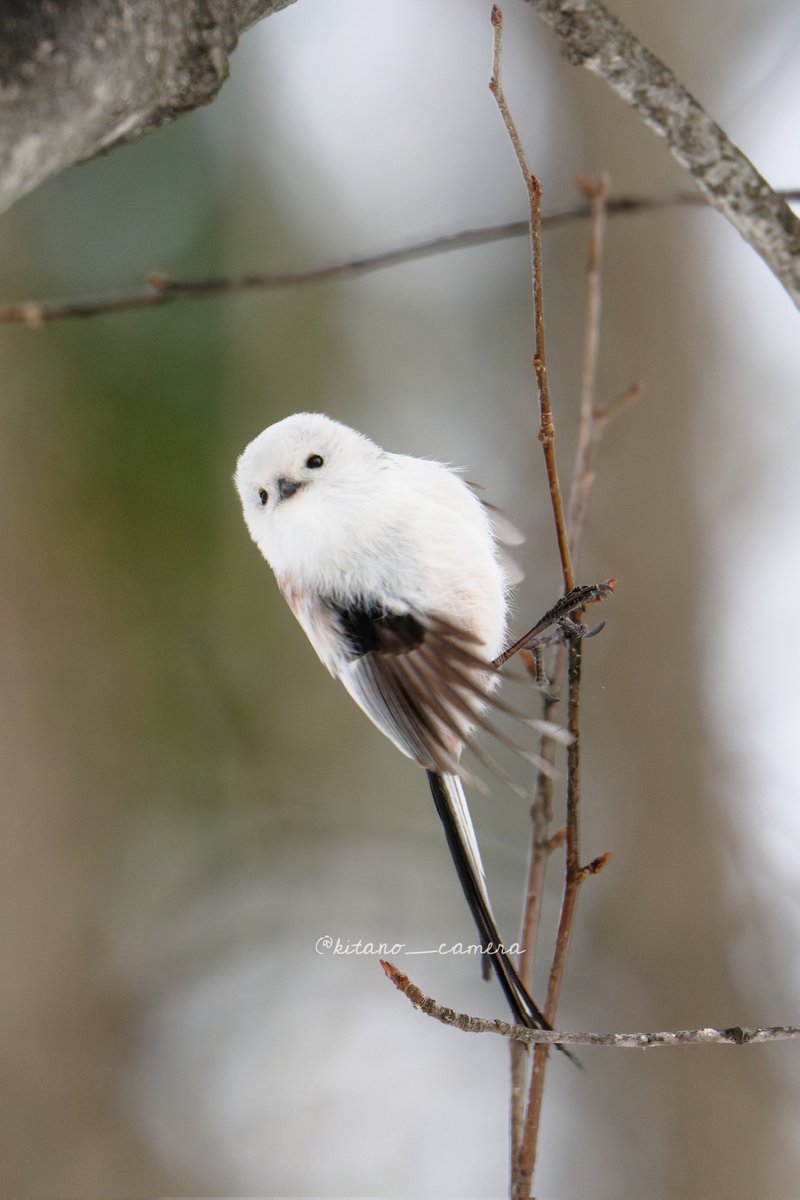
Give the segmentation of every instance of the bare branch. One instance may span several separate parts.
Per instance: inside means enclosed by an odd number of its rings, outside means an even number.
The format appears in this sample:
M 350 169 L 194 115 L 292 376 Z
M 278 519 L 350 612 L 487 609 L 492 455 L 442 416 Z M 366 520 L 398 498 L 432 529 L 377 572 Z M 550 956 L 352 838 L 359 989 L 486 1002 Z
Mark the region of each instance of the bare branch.
M 506 100 L 501 81 L 503 17 L 500 7 L 494 4 L 491 16 L 494 33 L 493 71 L 489 84 L 508 132 L 528 194 L 532 267 L 532 296 L 534 327 L 534 364 L 539 402 L 539 439 L 543 450 L 565 593 L 569 594 L 574 586 L 573 565 L 557 465 L 555 437 L 546 360 L 545 341 L 542 251 L 541 181 L 529 168 L 525 151 Z M 578 823 L 580 788 L 579 730 L 581 655 L 580 639 L 571 638 L 569 660 L 569 730 L 573 739 L 568 748 L 566 851 L 566 878 L 555 951 L 550 973 L 545 1013 L 549 1025 L 553 1024 L 563 979 L 578 890 L 584 877 L 579 864 Z M 537 1046 L 530 1077 L 527 1108 L 521 1120 L 521 1103 L 512 1095 L 512 1138 L 511 1146 L 512 1196 L 529 1195 L 536 1161 L 544 1085 L 549 1055 L 548 1046 Z M 533 917 L 525 922 L 525 934 L 532 938 L 524 947 L 531 961 L 534 957 L 536 926 Z M 512 1051 L 512 1090 L 518 1085 L 524 1069 Z M 548 761 L 548 747 L 543 743 L 542 761 Z M 537 834 L 539 825 L 534 807 L 534 830 Z
M 800 221 L 779 193 L 775 192 L 747 158 L 710 117 L 667 66 L 657 58 L 597 0 L 527 0 L 554 30 L 562 53 L 573 65 L 583 66 L 602 77 L 617 94 L 639 113 L 646 124 L 665 140 L 673 156 L 686 168 L 711 202 L 724 215 L 764 260 L 796 305 L 800 308 Z
M 532 1029 L 495 1019 L 478 1018 L 441 1005 L 423 993 L 410 979 L 391 963 L 381 959 L 381 966 L 389 979 L 417 1009 L 442 1023 L 469 1033 L 493 1033 L 524 1044 L 558 1044 L 574 1046 L 596 1046 L 641 1050 L 653 1048 L 705 1044 L 740 1046 L 787 1040 L 800 1040 L 800 1026 L 788 1025 L 772 1027 L 709 1027 L 661 1032 L 607 1033 L 579 1032 Z
M 61 301 L 32 300 L 0 306 L 0 324 L 25 324 L 35 328 L 56 320 L 93 317 L 123 311 L 162 306 L 181 301 L 249 291 L 269 291 L 348 280 L 396 266 L 442 254 L 528 235 L 530 231 L 528 220 L 469 229 L 374 254 L 297 271 L 253 273 L 240 277 L 187 281 L 173 280 L 157 272 L 147 276 L 146 289 L 106 296 L 91 296 Z M 606 216 L 615 217 L 676 207 L 710 207 L 704 197 L 697 192 L 677 192 L 660 196 L 622 195 L 606 199 Z M 591 205 L 583 204 L 542 216 L 542 231 L 547 231 L 591 218 Z M 800 201 L 800 188 L 778 194 L 789 200 Z
M 541 211 L 542 186 L 537 176 L 530 170 L 525 153 L 503 91 L 501 79 L 503 17 L 499 6 L 494 5 L 491 16 L 494 32 L 493 70 L 489 85 L 496 101 L 514 150 L 528 195 L 532 266 L 532 302 L 534 318 L 534 365 L 538 390 L 540 427 L 538 436 L 543 449 L 565 592 L 569 592 L 574 587 L 574 578 L 568 542 L 563 502 L 559 483 L 555 445 L 555 430 L 553 421 L 546 361 L 542 278 Z
M 581 540 L 590 492 L 594 479 L 594 460 L 604 424 L 597 410 L 596 387 L 599 352 L 602 303 L 602 266 L 606 220 L 605 198 L 608 186 L 606 178 L 602 177 L 597 181 L 578 181 L 590 204 L 593 216 L 586 270 L 586 308 L 578 438 L 568 512 L 568 529 L 570 549 L 574 562 Z

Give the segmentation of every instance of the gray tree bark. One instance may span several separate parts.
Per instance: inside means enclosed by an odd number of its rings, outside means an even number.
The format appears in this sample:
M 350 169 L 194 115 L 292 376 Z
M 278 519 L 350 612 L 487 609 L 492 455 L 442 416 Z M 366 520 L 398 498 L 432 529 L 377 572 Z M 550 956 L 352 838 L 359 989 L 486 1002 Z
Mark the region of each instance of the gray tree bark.
M 241 34 L 262 18 L 287 6 L 293 0 L 33 0 L 5 0 L 0 11 L 0 212 L 58 171 L 136 139 L 213 100 L 229 72 L 229 57 Z
M 796 305 L 800 309 L 800 219 L 674 75 L 672 71 L 651 52 L 597 0 L 527 0 L 545 22 L 553 28 L 562 54 L 574 65 L 582 66 L 600 76 L 666 143 L 674 157 L 690 173 L 711 204 L 721 211 L 766 263 Z

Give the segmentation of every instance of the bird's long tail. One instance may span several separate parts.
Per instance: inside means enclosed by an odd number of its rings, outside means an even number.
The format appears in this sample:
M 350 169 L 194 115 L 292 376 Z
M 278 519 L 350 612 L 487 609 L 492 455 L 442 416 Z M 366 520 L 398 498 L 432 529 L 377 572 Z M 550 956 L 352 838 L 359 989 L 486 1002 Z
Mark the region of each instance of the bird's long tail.
M 483 949 L 491 952 L 488 956 L 516 1020 L 525 1027 L 548 1029 L 552 1028 L 527 991 L 513 963 L 506 953 L 491 908 L 484 878 L 484 873 L 476 838 L 461 781 L 457 776 L 427 771 L 429 784 L 438 813 L 443 824 L 447 841 L 460 882 L 479 932 Z

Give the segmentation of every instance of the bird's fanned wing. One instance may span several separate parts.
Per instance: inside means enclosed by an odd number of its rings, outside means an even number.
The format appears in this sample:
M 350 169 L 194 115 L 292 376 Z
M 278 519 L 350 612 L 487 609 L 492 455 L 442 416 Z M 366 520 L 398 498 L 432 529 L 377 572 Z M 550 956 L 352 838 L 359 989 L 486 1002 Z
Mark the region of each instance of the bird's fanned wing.
M 491 692 L 494 670 L 480 655 L 478 639 L 438 616 L 391 612 L 369 603 L 346 607 L 329 600 L 324 604 L 347 643 L 351 656 L 341 677 L 353 697 L 377 725 L 400 748 L 427 769 L 430 786 L 460 880 L 479 931 L 483 949 L 489 956 L 483 966 L 493 966 L 517 1021 L 529 1027 L 551 1028 L 522 982 L 502 942 L 490 904 L 478 845 L 459 775 L 465 775 L 459 761 L 462 744 L 468 744 L 474 753 L 492 769 L 499 770 L 469 737 L 474 728 L 485 729 L 514 746 L 483 714 L 488 703 L 507 709 Z
M 480 655 L 480 644 L 472 634 L 455 626 L 440 616 L 393 612 L 365 601 L 346 607 L 326 599 L 325 604 L 346 641 L 350 656 L 340 677 L 354 699 L 391 740 L 426 769 L 442 773 L 462 773 L 458 760 L 462 745 L 467 744 L 477 757 L 497 773 L 504 774 L 470 736 L 476 728 L 485 730 L 516 750 L 514 743 L 484 716 L 487 704 L 510 711 L 492 692 L 495 670 Z

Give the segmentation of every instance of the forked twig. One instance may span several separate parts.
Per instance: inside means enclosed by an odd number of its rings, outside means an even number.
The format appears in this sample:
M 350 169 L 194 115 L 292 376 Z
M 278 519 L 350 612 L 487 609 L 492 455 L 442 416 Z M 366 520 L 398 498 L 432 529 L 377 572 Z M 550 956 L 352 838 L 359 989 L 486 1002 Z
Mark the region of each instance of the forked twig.
M 583 183 L 582 188 L 592 207 L 593 221 L 587 269 L 587 308 L 582 377 L 580 419 L 567 526 L 571 557 L 576 561 L 593 474 L 594 448 L 611 415 L 597 412 L 594 397 L 598 353 L 601 302 L 600 279 L 605 213 L 605 180 L 596 185 Z M 533 984 L 533 949 L 536 943 L 547 868 L 551 854 L 567 840 L 567 827 L 551 835 L 553 782 L 551 773 L 539 772 L 531 810 L 532 834 L 522 920 L 520 968 L 523 980 L 531 991 Z M 512 1145 L 518 1149 L 513 1165 L 515 1189 L 521 1193 L 529 1185 L 535 1163 L 535 1140 L 540 1121 L 544 1089 L 544 1061 L 534 1065 L 527 1124 L 518 1118 L 517 1126 L 528 1131 L 527 1145 L 512 1129 Z M 571 874 L 568 860 L 564 902 L 562 908 L 556 954 L 560 967 L 550 975 L 554 988 L 560 992 L 559 977 L 563 972 L 569 930 L 579 885 Z M 569 823 L 571 831 L 568 859 L 574 863 L 577 844 L 574 810 Z M 558 649 L 553 674 L 558 681 L 563 674 L 564 650 L 563 645 Z M 549 721 L 555 718 L 555 700 L 547 694 L 542 716 Z M 512 1047 L 512 1076 L 521 1069 L 520 1052 Z M 540 746 L 540 753 L 552 763 L 554 746 L 549 742 Z
M 534 326 L 534 365 L 538 390 L 540 421 L 539 439 L 543 448 L 565 592 L 570 592 L 574 585 L 574 572 L 555 455 L 555 435 L 546 363 L 544 327 L 541 231 L 541 183 L 528 166 L 524 149 L 504 95 L 501 78 L 503 16 L 497 5 L 493 6 L 491 18 L 494 31 L 493 69 L 490 84 L 517 158 L 529 198 Z M 556 943 L 544 1012 L 549 1023 L 553 1023 L 563 981 L 578 889 L 584 877 L 579 860 L 579 817 L 580 789 L 579 730 L 581 651 L 580 638 L 570 638 L 568 728 L 574 739 L 568 748 L 567 771 L 566 876 Z M 529 1195 L 534 1168 L 549 1047 L 539 1044 L 535 1050 L 525 1119 L 517 1086 L 522 1067 L 512 1053 L 512 1196 Z M 534 804 L 534 863 L 543 871 L 548 855 L 543 852 L 545 819 L 551 808 L 551 793 L 542 787 L 541 773 Z M 531 974 L 536 923 L 526 912 L 525 935 L 529 939 L 526 974 Z M 540 878 L 536 876 L 534 891 L 530 873 L 526 904 L 538 913 Z M 547 759 L 548 749 L 543 740 L 542 757 Z
M 580 185 L 592 204 L 593 218 L 587 263 L 587 294 L 579 428 L 569 505 L 568 534 L 573 561 L 577 559 L 591 487 L 594 481 L 594 462 L 597 446 L 610 420 L 640 393 L 638 384 L 604 409 L 597 407 L 596 382 L 600 338 L 602 250 L 605 221 L 605 180 L 594 183 L 583 181 Z M 588 872 L 580 866 L 578 851 L 578 793 L 580 744 L 576 736 L 568 757 L 566 828 L 552 837 L 548 831 L 552 815 L 552 783 L 539 777 L 532 812 L 533 831 L 522 933 L 523 961 L 535 938 L 547 864 L 554 846 L 566 841 L 566 879 L 545 1011 L 552 1019 L 563 982 L 567 951 L 580 887 Z M 545 1044 L 535 1050 L 524 1137 L 516 1164 L 515 1192 L 528 1196 L 534 1171 L 549 1049 Z M 568 727 L 577 736 L 582 647 L 578 640 L 571 639 L 568 655 Z M 554 675 L 558 680 L 563 670 L 564 646 L 558 650 Z M 552 703 L 548 700 L 545 711 L 552 720 Z
M 605 222 L 606 183 L 583 184 L 593 215 L 587 275 L 587 312 L 584 345 L 579 436 L 570 502 L 571 520 L 565 522 L 555 459 L 554 433 L 544 348 L 541 230 L 541 183 L 530 170 L 501 86 L 502 14 L 496 5 L 491 13 L 494 30 L 493 72 L 490 87 L 498 103 L 526 185 L 530 210 L 535 349 L 534 359 L 540 403 L 540 440 L 543 445 L 565 590 L 572 588 L 573 567 L 593 477 L 594 454 L 602 432 L 613 410 L 598 411 L 595 398 L 601 307 L 600 270 Z M 564 842 L 566 849 L 565 884 L 544 1012 L 552 1024 L 562 988 L 579 889 L 584 879 L 598 867 L 581 867 L 579 845 L 580 771 L 580 696 L 582 647 L 580 637 L 569 637 L 567 678 L 568 696 L 567 728 L 573 736 L 567 752 L 566 829 L 551 837 L 549 827 L 552 816 L 552 782 L 540 772 L 532 808 L 533 835 L 523 925 L 522 977 L 530 983 L 546 865 L 554 848 Z M 535 1049 L 526 1112 L 519 1094 L 519 1078 L 523 1069 L 516 1046 L 512 1048 L 512 1196 L 529 1196 L 534 1171 L 549 1050 L 548 1039 L 540 1039 Z M 546 761 L 552 760 L 553 747 L 544 738 L 539 752 Z M 558 680 L 563 668 L 563 645 L 559 650 L 555 673 Z M 545 716 L 551 717 L 553 699 L 545 696 Z

